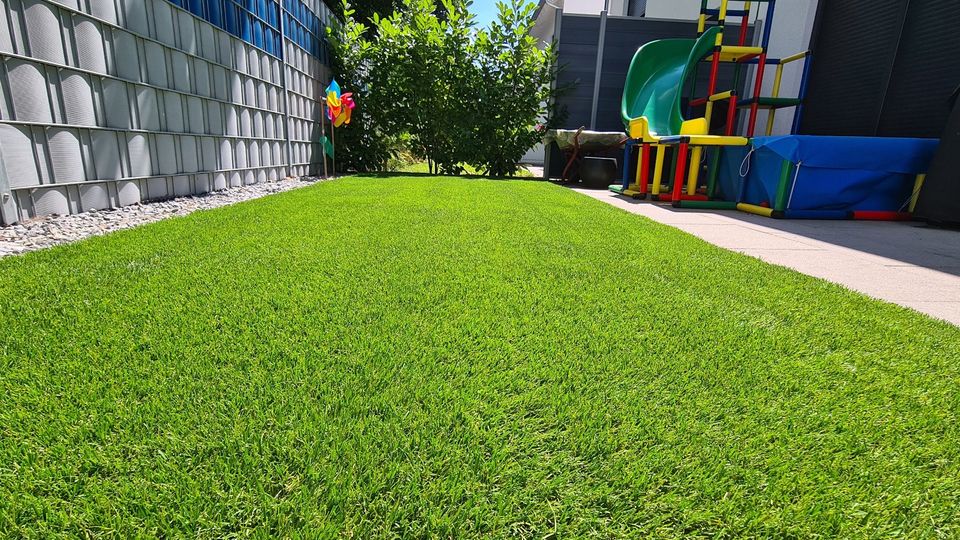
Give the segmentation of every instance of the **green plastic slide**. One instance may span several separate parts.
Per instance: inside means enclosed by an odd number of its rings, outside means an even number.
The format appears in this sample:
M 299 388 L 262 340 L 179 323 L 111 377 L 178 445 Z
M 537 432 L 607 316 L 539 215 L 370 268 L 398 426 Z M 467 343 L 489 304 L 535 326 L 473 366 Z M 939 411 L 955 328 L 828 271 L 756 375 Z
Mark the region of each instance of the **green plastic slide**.
M 712 27 L 698 39 L 668 39 L 653 41 L 645 44 L 638 49 L 630 65 L 623 93 L 621 114 L 625 127 L 629 133 L 631 121 L 641 117 L 646 117 L 651 136 L 659 137 L 680 135 L 684 119 L 681 109 L 681 97 L 684 85 L 688 78 L 693 75 L 695 65 L 714 50 L 717 36 L 721 31 L 721 27 Z

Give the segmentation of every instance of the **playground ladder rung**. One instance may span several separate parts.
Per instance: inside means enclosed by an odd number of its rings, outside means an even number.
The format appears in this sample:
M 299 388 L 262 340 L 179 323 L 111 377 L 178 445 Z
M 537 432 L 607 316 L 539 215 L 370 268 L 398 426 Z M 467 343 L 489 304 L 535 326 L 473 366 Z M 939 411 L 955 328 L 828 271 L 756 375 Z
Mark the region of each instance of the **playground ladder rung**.
M 753 98 L 741 101 L 736 105 L 740 108 L 744 108 L 752 106 L 754 103 L 758 104 L 759 108 L 770 109 L 777 109 L 797 106 L 801 104 L 802 100 L 798 98 L 764 97 Z
M 720 60 L 723 62 L 735 62 L 743 59 L 756 57 L 764 53 L 764 49 L 761 47 L 737 46 L 723 45 L 720 49 Z
M 781 59 L 768 57 L 766 58 L 764 63 L 767 65 L 775 65 L 781 63 Z M 753 57 L 755 58 L 746 59 L 742 60 L 741 63 L 751 65 L 757 65 L 759 62 L 759 58 Z
M 682 135 L 678 136 L 669 136 L 660 138 L 656 143 L 664 146 L 670 146 L 683 143 L 687 143 L 692 146 L 743 146 L 749 144 L 749 139 L 745 137 L 735 136 L 709 135 Z
M 745 10 L 727 10 L 726 15 L 729 17 L 742 17 L 748 14 L 749 12 Z M 707 9 L 702 12 L 709 16 L 715 17 L 719 16 L 720 9 Z

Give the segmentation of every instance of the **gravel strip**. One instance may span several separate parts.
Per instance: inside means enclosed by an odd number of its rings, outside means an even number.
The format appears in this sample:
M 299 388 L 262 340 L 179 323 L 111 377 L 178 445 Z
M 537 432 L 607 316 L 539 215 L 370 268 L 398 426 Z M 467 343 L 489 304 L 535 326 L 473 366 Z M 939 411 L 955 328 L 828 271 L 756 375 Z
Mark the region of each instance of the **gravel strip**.
M 24 253 L 150 223 L 177 216 L 184 216 L 198 210 L 218 208 L 236 203 L 306 186 L 322 180 L 315 177 L 301 177 L 238 187 L 201 195 L 181 197 L 169 200 L 131 205 L 109 210 L 91 211 L 77 214 L 42 216 L 8 226 L 0 226 L 0 257 Z

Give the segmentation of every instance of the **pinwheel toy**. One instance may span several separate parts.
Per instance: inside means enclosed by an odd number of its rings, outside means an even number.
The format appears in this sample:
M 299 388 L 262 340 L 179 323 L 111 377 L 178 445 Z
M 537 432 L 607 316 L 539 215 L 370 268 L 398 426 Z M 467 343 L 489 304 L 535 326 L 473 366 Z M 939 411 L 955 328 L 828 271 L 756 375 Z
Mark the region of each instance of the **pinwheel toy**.
M 347 93 L 341 94 L 341 88 L 335 79 L 326 89 L 327 101 L 327 112 L 328 118 L 336 128 L 344 125 L 348 125 L 351 121 L 352 111 L 356 106 L 351 93 Z

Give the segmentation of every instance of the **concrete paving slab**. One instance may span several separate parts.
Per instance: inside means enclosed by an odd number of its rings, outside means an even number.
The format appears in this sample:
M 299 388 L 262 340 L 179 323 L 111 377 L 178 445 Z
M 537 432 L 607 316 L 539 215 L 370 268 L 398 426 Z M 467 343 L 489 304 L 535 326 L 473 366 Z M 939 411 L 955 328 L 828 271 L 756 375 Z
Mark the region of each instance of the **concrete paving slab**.
M 730 223 L 717 222 L 709 224 L 671 224 L 716 245 L 729 249 L 798 250 L 808 251 L 821 249 L 814 245 L 791 238 L 784 237 L 773 233 Z
M 668 205 L 630 199 L 607 191 L 571 188 L 579 193 L 628 211 L 680 229 L 716 245 L 833 282 L 875 298 L 901 305 L 960 326 L 960 232 L 926 227 L 917 223 L 807 220 L 776 220 L 735 211 L 675 209 Z

